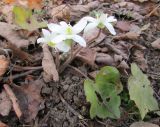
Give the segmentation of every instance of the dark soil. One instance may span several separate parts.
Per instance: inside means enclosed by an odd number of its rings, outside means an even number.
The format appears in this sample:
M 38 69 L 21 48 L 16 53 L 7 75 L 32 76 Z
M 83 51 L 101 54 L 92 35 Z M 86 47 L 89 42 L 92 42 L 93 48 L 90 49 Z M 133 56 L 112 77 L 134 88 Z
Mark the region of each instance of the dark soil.
M 31 126 L 38 127 L 113 127 L 129 127 L 131 123 L 139 120 L 138 115 L 128 115 L 123 107 L 121 109 L 122 114 L 121 115 L 121 119 L 115 120 L 108 119 L 102 120 L 97 118 L 93 120 L 90 119 L 89 114 L 89 109 L 90 105 L 86 102 L 86 98 L 84 94 L 83 83 L 85 78 L 76 71 L 68 67 L 60 76 L 60 83 L 55 83 L 51 82 L 47 84 L 47 86 L 42 88 L 42 92 L 41 93 L 45 101 L 44 106 L 39 112 L 37 117 L 32 124 L 22 124 L 18 119 L 13 111 L 11 111 L 8 117 L 4 117 L 0 116 L 0 120 L 5 123 L 6 123 L 11 127 L 33 127 Z M 142 35 L 140 42 L 135 42 L 141 44 L 146 47 L 145 54 L 145 59 L 147 60 L 148 68 L 144 72 L 148 75 L 154 89 L 155 93 L 154 95 L 157 99 L 160 104 L 160 51 L 152 48 L 150 44 L 157 38 L 160 38 L 160 26 L 155 26 L 155 24 L 160 25 L 160 18 L 151 17 L 144 22 L 148 23 L 151 22 L 151 28 Z M 81 64 L 77 59 L 77 63 L 73 63 L 73 66 L 76 66 L 80 70 L 86 75 L 92 70 L 95 69 L 90 68 L 86 65 Z M 160 125 L 160 117 L 152 114 L 144 121 L 152 122 Z M 127 77 L 122 75 L 123 83 L 124 86 L 127 86 Z M 128 63 L 135 62 L 130 58 Z M 121 103 L 127 105 L 124 101 Z M 127 92 L 127 87 L 125 87 L 125 88 Z M 150 116 L 153 116 L 152 119 Z

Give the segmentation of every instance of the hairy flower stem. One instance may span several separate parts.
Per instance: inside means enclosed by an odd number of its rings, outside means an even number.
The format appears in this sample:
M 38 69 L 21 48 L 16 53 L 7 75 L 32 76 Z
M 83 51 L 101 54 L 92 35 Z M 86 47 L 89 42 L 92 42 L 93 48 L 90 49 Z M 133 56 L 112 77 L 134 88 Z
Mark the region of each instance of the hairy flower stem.
M 59 73 L 62 73 L 68 65 L 69 64 L 74 60 L 76 56 L 83 48 L 84 47 L 80 47 L 78 48 L 74 51 L 72 51 L 74 52 L 70 51 L 72 52 L 69 58 L 60 66 Z M 96 37 L 93 38 L 87 42 L 88 46 L 91 45 L 92 42 L 95 42 L 93 41 L 99 37 L 102 30 L 100 29 Z M 71 51 L 72 49 L 73 49 L 72 47 Z

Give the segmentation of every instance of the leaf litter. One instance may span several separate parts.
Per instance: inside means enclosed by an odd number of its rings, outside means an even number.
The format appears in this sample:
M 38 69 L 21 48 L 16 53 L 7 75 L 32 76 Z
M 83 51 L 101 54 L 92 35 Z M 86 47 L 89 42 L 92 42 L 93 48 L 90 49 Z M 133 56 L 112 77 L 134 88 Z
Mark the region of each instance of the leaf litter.
M 108 31 L 103 31 L 97 39 L 89 44 L 89 47 L 81 49 L 81 51 L 72 62 L 68 64 L 62 74 L 58 74 L 59 70 L 56 59 L 57 57 L 49 47 L 43 45 L 42 50 L 35 42 L 38 34 L 39 36 L 38 26 L 34 27 L 34 31 L 25 33 L 25 31 L 11 24 L 13 19 L 10 17 L 6 18 L 5 21 L 1 20 L 0 25 L 0 36 L 3 37 L 2 42 L 3 43 L 7 41 L 7 46 L 2 46 L 2 48 L 11 50 L 14 56 L 2 56 L 6 59 L 1 63 L 6 62 L 0 70 L 2 79 L 4 77 L 11 80 L 2 80 L 3 87 L 0 95 L 3 99 L 0 102 L 0 110 L 7 102 L 7 109 L 1 112 L 1 114 L 10 116 L 11 105 L 12 106 L 17 115 L 17 116 L 22 123 L 30 122 L 33 120 L 37 120 L 39 125 L 55 126 L 59 125 L 68 126 L 77 126 L 77 122 L 82 126 L 91 124 L 91 126 L 95 126 L 94 124 L 102 125 L 105 120 L 100 119 L 100 123 L 96 120 L 87 122 L 83 120 L 79 120 L 73 111 L 75 111 L 79 114 L 82 114 L 84 118 L 89 118 L 88 105 L 85 100 L 84 93 L 82 86 L 83 77 L 89 76 L 94 79 L 102 66 L 111 65 L 119 69 L 119 70 L 126 83 L 126 79 L 130 73 L 130 64 L 135 61 L 143 71 L 146 72 L 150 69 L 145 51 L 151 51 L 150 47 L 143 42 L 149 42 L 152 47 L 153 52 L 158 49 L 158 42 L 159 34 L 154 31 L 151 24 L 158 25 L 157 20 L 159 9 L 154 10 L 154 7 L 158 7 L 156 2 L 136 0 L 143 3 L 141 4 L 131 1 L 106 2 L 102 1 L 79 1 L 80 4 L 72 5 L 66 1 L 57 1 L 42 3 L 38 0 L 31 1 L 27 0 L 23 1 L 20 0 L 20 3 L 31 8 L 39 8 L 43 6 L 43 13 L 48 16 L 45 20 L 57 22 L 62 20 L 69 21 L 74 24 L 78 20 L 89 13 L 92 15 L 92 10 L 96 10 L 115 15 L 118 20 L 116 26 L 117 37 L 109 35 Z M 114 122 L 110 119 L 110 124 L 104 123 L 108 126 L 113 125 L 111 126 L 119 127 L 123 125 L 128 126 L 131 124 L 125 121 L 131 120 L 132 123 L 138 120 L 136 115 L 128 115 L 127 119 L 121 116 L 120 120 Z M 86 40 L 92 40 L 98 32 L 97 30 L 94 30 L 85 36 Z M 75 67 L 74 71 L 77 71 L 81 76 L 72 75 L 71 73 L 70 66 Z M 58 95 L 59 90 L 64 98 L 67 106 L 62 103 Z M 60 66 L 64 62 L 65 56 L 64 54 L 59 54 L 59 58 L 61 59 Z M 46 88 L 42 99 L 41 90 L 44 86 Z M 144 34 L 151 34 L 152 38 L 149 40 Z M 8 12 L 2 11 L 2 15 L 8 16 Z M 156 94 L 157 99 L 160 95 L 152 90 L 152 94 Z M 125 109 L 123 100 L 122 102 L 121 108 Z M 5 1 L 11 4 L 16 1 Z M 8 95 L 4 95 L 4 91 L 9 94 Z M 40 104 L 45 102 L 44 107 Z M 127 110 L 126 108 L 126 113 L 131 113 Z M 155 19 L 155 22 L 149 19 Z M 7 6 L 11 5 L 3 5 L 3 7 Z M 33 40 L 29 37 L 33 36 Z M 14 65 L 13 68 L 9 64 Z M 128 86 L 124 83 L 124 87 Z M 4 121 L 4 123 L 11 123 Z M 20 34 L 21 31 L 24 34 Z M 40 13 L 39 15 L 44 15 Z M 65 107 L 70 107 L 69 109 Z M 39 20 L 43 21 L 44 19 Z

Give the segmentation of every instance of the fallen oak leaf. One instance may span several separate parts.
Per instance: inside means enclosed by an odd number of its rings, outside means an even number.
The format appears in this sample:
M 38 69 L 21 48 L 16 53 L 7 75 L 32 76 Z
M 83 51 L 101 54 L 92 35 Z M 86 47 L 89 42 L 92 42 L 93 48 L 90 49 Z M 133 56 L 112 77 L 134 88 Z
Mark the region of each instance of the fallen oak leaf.
M 2 92 L 0 94 L 0 114 L 3 116 L 7 116 L 9 113 L 12 107 L 12 104 L 10 99 L 7 94 L 3 89 Z M 1 127 L 1 124 L 0 126 Z
M 42 60 L 42 65 L 44 72 L 43 76 L 45 81 L 48 82 L 52 81 L 52 80 L 56 82 L 59 81 L 59 75 L 57 70 L 56 67 L 53 57 L 50 51 L 49 50 L 48 45 L 45 44 L 42 46 L 43 50 L 44 56 Z
M 9 65 L 9 61 L 4 55 L 0 55 L 0 76 L 2 76 L 6 71 Z
M 18 34 L 15 29 L 16 27 L 16 26 L 2 22 L 0 22 L 0 36 L 1 36 L 14 45 L 19 48 L 21 47 L 25 47 L 29 45 L 29 41 L 25 39 L 22 39 Z

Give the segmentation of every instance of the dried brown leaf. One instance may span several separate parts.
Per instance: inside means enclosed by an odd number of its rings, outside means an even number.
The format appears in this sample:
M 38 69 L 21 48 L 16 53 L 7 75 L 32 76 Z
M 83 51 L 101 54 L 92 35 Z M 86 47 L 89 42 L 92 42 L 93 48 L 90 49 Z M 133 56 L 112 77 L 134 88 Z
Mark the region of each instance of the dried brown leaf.
M 48 46 L 47 45 L 43 45 L 43 49 L 44 57 L 43 56 L 42 64 L 44 72 L 44 80 L 47 82 L 49 82 L 53 80 L 53 81 L 57 82 L 59 79 L 59 75 L 57 70 L 56 67 L 53 57 L 50 51 L 49 50 Z
M 13 25 L 2 22 L 0 22 L 0 36 L 4 37 L 6 40 L 15 45 L 18 47 L 25 47 L 29 45 L 29 41 L 25 39 L 22 39 L 18 34 L 15 29 L 16 27 Z
M 83 35 L 84 39 L 88 42 L 89 42 L 96 37 L 99 33 L 99 29 L 97 28 L 95 28 L 93 29 L 88 32 L 84 34 Z M 99 36 L 97 36 L 99 37 L 95 39 L 95 43 L 96 41 L 97 43 L 102 41 L 106 36 L 106 35 L 101 32 Z
M 130 22 L 124 21 L 118 21 L 116 24 L 116 28 L 120 29 L 121 31 L 126 32 L 130 30 Z
M 98 64 L 105 65 L 114 65 L 115 63 L 113 57 L 108 54 L 100 53 L 98 53 L 96 57 L 96 61 Z
M 156 49 L 160 49 L 160 38 L 158 38 L 158 39 L 151 43 L 152 47 Z
M 22 112 L 21 117 L 20 115 L 20 120 L 24 121 L 25 122 L 31 122 L 31 120 L 35 119 L 35 118 L 37 114 L 40 109 L 40 106 L 43 102 L 43 100 L 40 94 L 42 86 L 44 86 L 45 85 L 43 81 L 41 80 L 37 80 L 33 81 L 29 81 L 29 83 L 25 84 L 23 84 L 23 85 L 19 87 L 20 86 L 13 85 L 13 87 L 12 88 L 15 95 L 17 99 L 17 103 L 19 104 L 20 108 L 20 109 Z
M 10 127 L 4 123 L 0 121 L 0 127 Z
M 144 56 L 144 51 L 142 50 L 135 50 L 133 53 L 133 61 L 135 61 L 144 72 L 148 67 L 147 61 Z
M 69 17 L 71 21 L 73 20 L 74 22 L 77 18 L 78 19 L 84 14 L 99 6 L 100 3 L 98 1 L 95 1 L 91 2 L 85 5 L 68 5 L 64 4 L 56 7 L 51 10 L 50 13 L 52 16 L 53 17 L 57 19 L 61 19 L 65 20 L 66 17 L 66 20 L 68 20 L 67 18 Z
M 133 123 L 130 127 L 160 127 L 158 125 L 146 122 L 137 122 Z
M 4 55 L 0 55 L 0 76 L 2 76 L 7 70 L 9 65 L 9 61 Z
M 13 108 L 18 118 L 20 118 L 22 114 L 18 101 L 14 93 L 10 87 L 9 85 L 5 84 L 4 83 L 4 88 L 7 94 L 12 102 L 13 106 Z
M 140 35 L 141 34 L 139 34 L 135 32 L 127 32 L 127 33 L 115 36 L 114 39 L 117 40 L 129 40 L 127 39 L 132 40 L 138 40 L 138 39 Z
M 78 58 L 88 64 L 92 66 L 94 66 L 97 53 L 96 51 L 90 48 L 83 48 L 77 56 L 77 58 Z
M 5 91 L 3 90 L 0 94 L 0 114 L 3 116 L 7 116 L 9 113 L 12 107 L 12 105 L 11 101 Z

